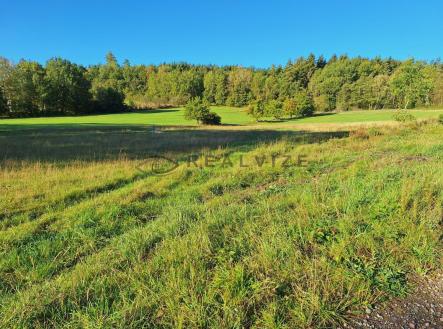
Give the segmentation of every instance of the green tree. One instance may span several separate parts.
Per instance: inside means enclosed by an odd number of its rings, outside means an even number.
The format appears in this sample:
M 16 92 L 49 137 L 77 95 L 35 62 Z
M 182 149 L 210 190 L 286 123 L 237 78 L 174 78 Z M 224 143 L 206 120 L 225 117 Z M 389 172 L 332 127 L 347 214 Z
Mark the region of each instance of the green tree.
M 45 108 L 43 100 L 45 86 L 44 81 L 45 70 L 39 63 L 21 60 L 15 67 L 11 66 L 9 69 L 3 68 L 3 71 L 9 70 L 8 73 L 3 72 L 4 78 L 2 82 L 4 95 L 9 105 L 9 114 L 12 116 L 35 116 L 45 111 Z
M 296 87 L 307 88 L 309 82 L 316 69 L 316 62 L 315 57 L 312 53 L 306 59 L 302 57 L 298 58 L 292 65 L 288 65 L 285 69 L 285 74 L 290 82 L 297 84 Z
M 316 63 L 316 69 L 321 69 L 325 67 L 327 63 L 327 62 L 324 57 L 323 55 L 320 55 L 317 60 Z
M 129 61 L 125 60 L 122 67 L 121 67 L 123 83 L 122 93 L 120 95 L 124 95 L 124 103 L 131 107 L 136 108 L 145 108 L 146 106 L 144 96 L 147 90 L 147 72 L 146 67 L 142 65 L 134 66 L 130 65 Z
M 204 97 L 208 102 L 213 104 L 220 105 L 225 104 L 226 100 L 227 88 L 227 81 L 225 73 L 221 70 L 217 68 L 213 68 L 205 74 L 204 79 L 204 94 L 203 92 Z
M 115 89 L 110 87 L 96 87 L 93 91 L 93 103 L 94 107 L 93 108 L 94 112 L 105 113 L 115 113 L 123 111 L 125 109 L 124 102 L 124 94 Z
M 284 100 L 283 105 L 283 110 L 284 114 L 291 118 L 297 114 L 297 104 L 294 98 L 288 98 Z
M 259 100 L 255 102 L 250 104 L 247 109 L 247 113 L 254 118 L 257 122 L 262 118 L 265 116 L 265 105 L 263 101 L 261 100 Z
M 277 100 L 279 97 L 281 88 L 280 87 L 280 81 L 279 74 L 275 67 L 273 66 L 270 70 L 267 77 L 266 77 L 263 88 L 264 88 L 264 92 L 263 92 L 265 101 L 266 100 Z
M 283 104 L 283 113 L 291 118 L 295 116 L 298 117 L 302 117 L 311 116 L 314 112 L 314 104 L 312 99 L 308 93 L 304 90 L 297 92 L 293 98 L 286 99 Z
M 327 63 L 321 55 L 317 60 L 314 55 L 288 62 L 284 68 L 276 66 L 266 69 L 258 69 L 229 66 L 225 67 L 194 65 L 184 63 L 162 64 L 158 66 L 132 65 L 126 59 L 121 66 L 112 53 L 107 53 L 105 64 L 89 66 L 86 70 L 82 67 L 61 59 L 50 60 L 44 68 L 36 62 L 22 61 L 15 66 L 0 57 L 0 87 L 2 91 L 2 112 L 12 116 L 87 113 L 91 111 L 112 112 L 125 110 L 124 104 L 138 108 L 145 107 L 180 106 L 197 97 L 206 99 L 210 104 L 241 106 L 252 104 L 250 113 L 258 118 L 268 115 L 274 117 L 298 115 L 299 93 L 305 93 L 308 100 L 314 103 L 316 110 L 323 111 L 360 109 L 375 109 L 397 107 L 410 107 L 443 103 L 443 67 L 440 62 L 395 61 L 391 58 L 383 59 L 350 58 L 346 56 L 333 56 Z M 286 99 L 280 110 L 279 104 Z M 92 97 L 92 106 L 88 105 Z
M 178 106 L 184 104 L 192 98 L 203 96 L 204 86 L 204 72 L 202 68 L 190 65 L 182 64 L 164 64 L 157 67 L 148 68 L 147 90 L 146 95 L 148 99 L 158 106 L 167 105 L 171 105 Z
M 396 104 L 397 106 L 405 109 L 414 107 L 419 104 L 428 104 L 431 93 L 433 88 L 431 79 L 425 75 L 424 67 L 424 63 L 416 62 L 413 60 L 408 60 L 400 65 L 391 78 L 391 86 L 393 94 L 396 98 Z
M 118 67 L 118 64 L 116 56 L 111 52 L 108 52 L 106 55 L 106 65 L 112 67 Z
M 45 83 L 45 92 L 44 99 L 46 111 L 59 114 L 73 114 L 86 113 L 91 111 L 91 95 L 89 90 L 91 86 L 85 75 L 85 69 L 82 67 L 60 58 L 55 58 L 48 61 L 46 66 Z
M 125 60 L 123 65 L 121 68 L 123 83 L 123 91 L 125 95 L 143 94 L 146 90 L 147 82 L 147 72 L 145 67 L 140 65 L 136 66 L 131 66 L 129 61 Z
M 216 70 L 215 79 L 216 85 L 215 94 L 214 99 L 215 97 L 215 104 L 217 105 L 221 105 L 226 104 L 226 100 L 228 92 L 227 86 L 228 82 L 227 76 L 224 71 L 220 70 Z
M 265 91 L 265 85 L 267 77 L 267 73 L 266 70 L 258 70 L 253 73 L 253 77 L 251 83 L 251 98 L 257 101 L 259 100 L 263 100 L 266 98 Z
M 371 79 L 370 82 L 371 89 L 370 90 L 371 94 L 370 99 L 369 109 L 373 109 L 392 108 L 393 106 L 392 101 L 393 97 L 389 87 L 389 76 L 386 74 L 379 74 Z
M 272 117 L 277 120 L 281 119 L 283 115 L 283 105 L 281 101 L 275 100 L 270 100 L 265 103 L 265 116 L 268 117 Z
M 177 70 L 178 74 L 178 84 L 177 88 L 178 92 L 178 96 L 184 100 L 187 101 L 192 98 L 198 97 L 202 97 L 204 90 L 203 75 L 198 68 L 194 67 L 190 67 L 190 68 L 181 72 Z
M 296 111 L 295 115 L 299 117 L 303 117 L 312 116 L 314 112 L 314 104 L 311 96 L 304 90 L 297 92 L 294 98 L 296 106 Z
M 5 58 L 0 57 L 0 115 L 7 115 L 9 114 L 9 110 L 6 93 L 7 84 L 10 76 L 13 69 L 12 64 Z
M 1 87 L 0 88 L 0 116 L 6 115 L 8 112 L 8 110 L 6 98 L 4 95 L 4 93 Z
M 433 85 L 434 87 L 432 93 L 431 99 L 431 103 L 434 105 L 443 105 L 443 67 L 434 67 L 433 81 L 434 81 Z
M 251 90 L 252 74 L 251 70 L 240 67 L 235 67 L 229 72 L 228 81 L 228 85 L 229 95 L 227 99 L 228 105 L 235 106 L 243 106 L 249 103 L 251 99 Z
M 106 64 L 88 68 L 87 75 L 91 83 L 91 91 L 93 102 L 93 108 L 94 112 L 107 113 L 113 113 L 125 110 L 124 102 L 126 97 L 129 104 L 134 105 L 133 100 L 134 95 L 142 94 L 146 91 L 147 79 L 146 70 L 142 67 L 132 67 L 127 59 L 121 67 L 113 53 L 109 52 L 106 56 Z
M 358 58 L 354 59 L 349 59 L 342 55 L 339 59 L 333 57 L 323 69 L 315 71 L 309 83 L 309 88 L 314 100 L 316 108 L 320 111 L 331 111 L 336 108 L 337 96 L 343 85 L 347 83 L 351 84 L 358 80 L 359 76 L 359 67 L 362 60 Z
M 111 52 L 106 55 L 106 64 L 104 65 L 93 66 L 88 69 L 87 75 L 92 84 L 92 88 L 95 89 L 100 87 L 107 88 L 112 88 L 119 91 L 119 92 L 123 92 L 128 80 L 125 79 L 124 74 L 124 70 L 119 65 L 116 58 Z
M 345 83 L 341 88 L 336 97 L 336 104 L 335 106 L 338 111 L 347 111 L 351 110 L 354 105 L 353 100 L 353 95 L 354 91 L 353 84 L 349 83 Z
M 215 97 L 217 89 L 216 76 L 215 71 L 211 69 L 204 77 L 204 99 L 208 101 L 209 103 L 214 104 L 215 104 Z

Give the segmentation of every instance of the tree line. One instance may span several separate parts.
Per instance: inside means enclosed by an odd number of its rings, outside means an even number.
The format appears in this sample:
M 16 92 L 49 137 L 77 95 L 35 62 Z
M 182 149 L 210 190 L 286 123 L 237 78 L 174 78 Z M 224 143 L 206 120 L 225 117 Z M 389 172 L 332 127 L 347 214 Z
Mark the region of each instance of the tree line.
M 0 115 L 9 117 L 59 115 L 73 115 L 93 113 L 118 112 L 138 108 L 153 108 L 183 105 L 194 102 L 216 105 L 247 106 L 250 114 L 259 120 L 263 117 L 286 117 L 311 115 L 314 111 L 345 111 L 355 109 L 409 108 L 443 105 L 443 66 L 440 61 L 426 62 L 412 59 L 401 61 L 392 59 L 333 56 L 327 60 L 321 56 L 301 57 L 282 66 L 273 66 L 265 69 L 234 66 L 194 65 L 183 63 L 152 65 L 131 65 L 127 60 L 120 64 L 113 54 L 108 53 L 104 64 L 85 67 L 60 58 L 49 59 L 45 65 L 32 61 L 22 60 L 15 64 L 4 58 L 0 58 Z

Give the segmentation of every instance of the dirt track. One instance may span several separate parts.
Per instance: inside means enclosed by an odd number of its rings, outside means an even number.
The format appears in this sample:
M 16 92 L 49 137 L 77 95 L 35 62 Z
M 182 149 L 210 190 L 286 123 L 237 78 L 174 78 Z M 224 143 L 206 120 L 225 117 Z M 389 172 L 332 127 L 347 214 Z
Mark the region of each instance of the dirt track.
M 343 328 L 359 328 L 396 329 L 404 328 L 408 329 L 429 328 L 443 328 L 443 273 L 439 273 L 428 279 L 418 282 L 415 293 L 410 294 L 407 298 L 394 300 L 389 303 L 382 308 L 372 310 L 366 309 L 366 315 L 354 320 Z

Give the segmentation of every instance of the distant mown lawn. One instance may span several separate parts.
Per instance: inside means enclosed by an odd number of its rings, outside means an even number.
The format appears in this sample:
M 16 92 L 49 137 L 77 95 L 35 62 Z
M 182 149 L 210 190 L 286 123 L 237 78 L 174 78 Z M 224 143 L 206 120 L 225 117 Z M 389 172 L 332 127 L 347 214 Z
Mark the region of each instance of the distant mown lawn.
M 196 121 L 189 121 L 184 118 L 183 108 L 173 108 L 171 109 L 161 109 L 127 113 L 96 115 L 65 117 L 55 117 L 12 119 L 0 119 L 0 125 L 35 125 L 69 124 L 128 125 L 196 125 Z M 314 124 L 321 123 L 345 123 L 368 122 L 393 121 L 393 115 L 395 110 L 368 110 L 364 111 L 356 111 L 336 113 L 320 113 L 308 118 L 276 121 L 270 119 L 257 123 L 263 125 L 278 125 L 282 123 L 288 124 L 289 123 L 296 125 L 306 123 Z M 248 115 L 245 108 L 223 107 L 213 107 L 212 110 L 218 113 L 222 118 L 222 124 L 227 125 L 256 125 L 255 120 Z M 435 118 L 443 113 L 443 109 L 421 109 L 419 110 L 409 110 L 409 112 L 419 119 Z

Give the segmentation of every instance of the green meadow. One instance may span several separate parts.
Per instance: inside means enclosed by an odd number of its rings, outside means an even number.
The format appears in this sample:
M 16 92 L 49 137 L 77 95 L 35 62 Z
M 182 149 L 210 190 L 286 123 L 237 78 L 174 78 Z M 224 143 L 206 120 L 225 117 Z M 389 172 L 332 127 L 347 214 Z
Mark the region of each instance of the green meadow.
M 127 113 L 96 115 L 65 117 L 55 117 L 12 119 L 4 119 L 0 120 L 0 127 L 4 125 L 66 125 L 77 124 L 118 125 L 196 125 L 196 121 L 184 120 L 184 108 L 174 108 L 172 109 L 165 109 L 149 110 Z M 220 115 L 222 119 L 222 124 L 229 125 L 278 125 L 282 123 L 288 124 L 299 124 L 310 123 L 314 124 L 331 123 L 348 123 L 373 122 L 394 121 L 393 116 L 396 110 L 367 110 L 332 113 L 321 113 L 311 117 L 296 119 L 276 121 L 270 118 L 257 123 L 254 119 L 247 115 L 245 108 L 223 107 L 213 107 L 212 110 Z M 437 118 L 443 111 L 439 109 L 421 109 L 417 110 L 407 110 L 418 119 L 422 119 Z
M 315 1 L 234 2 L 220 1 L 135 1 L 122 4 L 70 1 L 16 1 L 1 1 L 0 18 L 0 172 L 0 329 L 414 329 L 443 328 L 443 80 L 441 3 L 369 1 Z
M 328 328 L 340 326 L 367 309 L 408 294 L 414 286 L 415 278 L 442 268 L 443 126 L 435 120 L 398 125 L 349 128 L 336 126 L 321 131 L 302 128 L 274 129 L 280 123 L 260 123 L 258 128 L 241 109 L 216 108 L 227 127 L 187 127 L 180 109 L 109 115 L 55 118 L 9 119 L 0 121 L 0 328 Z M 392 111 L 362 111 L 317 116 L 283 123 L 339 123 L 392 121 Z M 418 118 L 435 118 L 442 111 L 411 110 Z M 161 161 L 152 155 L 162 155 Z

